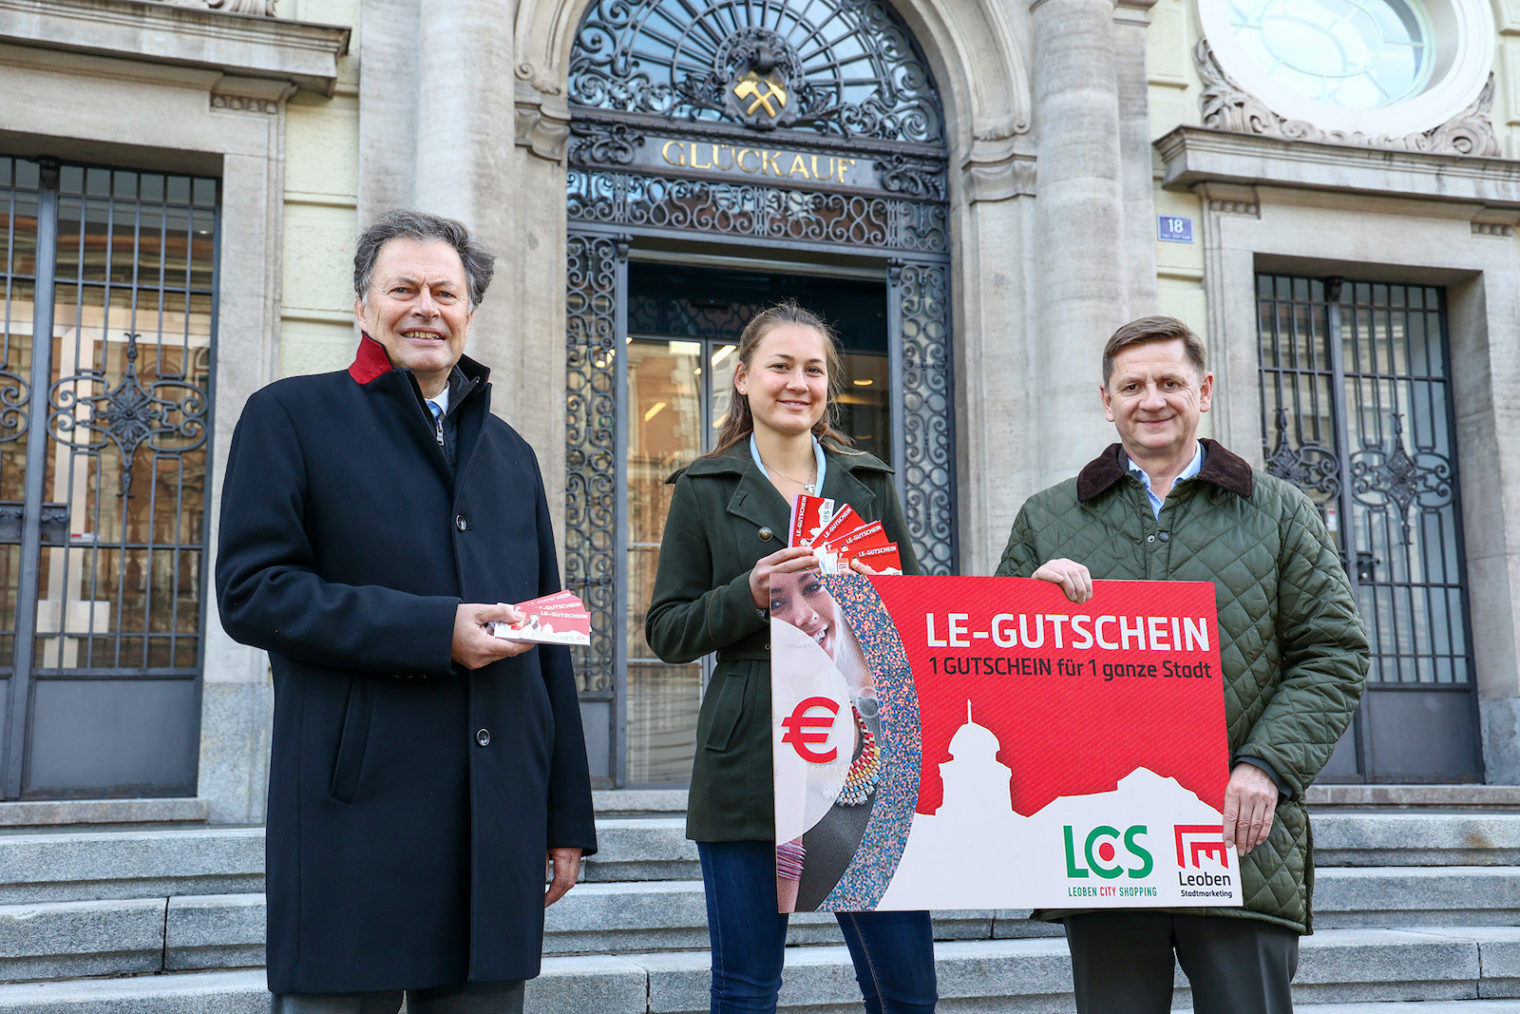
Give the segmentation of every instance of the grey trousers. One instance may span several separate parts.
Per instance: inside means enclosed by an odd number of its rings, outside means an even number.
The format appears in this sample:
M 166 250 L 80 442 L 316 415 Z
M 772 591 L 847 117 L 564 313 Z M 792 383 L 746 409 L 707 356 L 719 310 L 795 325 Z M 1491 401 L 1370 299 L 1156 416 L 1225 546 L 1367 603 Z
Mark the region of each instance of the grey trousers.
M 1195 1014 L 1292 1014 L 1291 982 L 1298 963 L 1299 937 L 1293 930 L 1255 919 L 1213 916 L 1175 915 L 1161 912 L 1137 911 L 1074 915 L 1063 920 L 1072 959 L 1075 993 L 1080 1014 L 1168 1014 L 1171 1008 L 1175 964 L 1180 964 L 1189 981 Z
M 407 1014 L 523 1014 L 524 981 L 513 982 L 477 984 L 404 991 Z M 341 994 L 272 994 L 270 1014 L 397 1014 L 402 1004 L 403 990 Z

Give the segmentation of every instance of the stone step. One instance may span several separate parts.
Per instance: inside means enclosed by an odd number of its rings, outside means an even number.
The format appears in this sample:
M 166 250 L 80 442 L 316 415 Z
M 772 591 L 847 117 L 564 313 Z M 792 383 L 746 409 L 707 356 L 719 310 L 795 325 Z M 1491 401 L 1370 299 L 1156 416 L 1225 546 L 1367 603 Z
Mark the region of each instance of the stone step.
M 597 825 L 599 851 L 583 863 L 583 879 L 589 882 L 617 882 L 700 879 L 701 873 L 695 844 L 685 838 L 685 815 L 600 818 Z
M 545 954 L 617 953 L 625 951 L 704 950 L 708 945 L 705 898 L 700 880 L 665 882 L 583 883 L 546 912 Z M 1060 927 L 1028 920 L 1029 910 L 951 910 L 932 913 L 937 941 L 1060 936 Z M 840 941 L 836 918 L 830 913 L 796 913 L 789 922 L 788 946 L 836 944 Z
M 1324 929 L 1362 927 L 1490 926 L 1520 926 L 1520 866 L 1489 866 L 1395 867 L 1330 867 L 1317 869 L 1314 894 L 1315 927 Z
M 1294 996 L 1301 1014 L 1483 1014 L 1520 1009 L 1520 930 L 1513 927 L 1454 927 L 1448 930 L 1327 930 L 1304 939 Z M 708 970 L 705 952 L 660 952 L 544 959 L 544 975 L 529 985 L 528 1014 L 699 1014 L 707 1010 Z M 0 1010 L 36 1014 L 262 1014 L 268 1007 L 262 970 L 248 970 L 0 986 Z M 943 1014 L 1069 1014 L 1073 1009 L 1066 947 L 1060 940 L 1004 940 L 1000 941 L 952 941 L 934 946 Z M 786 983 L 781 991 L 782 1009 L 813 1014 L 859 1014 L 859 997 L 847 949 L 832 947 L 802 947 L 787 953 Z M 1175 1009 L 1190 1008 L 1186 988 L 1179 988 Z
M 1520 1009 L 1520 927 L 1453 927 L 1427 930 L 1326 930 L 1304 939 L 1294 996 L 1303 1014 L 1384 1014 L 1389 1004 L 1448 1004 L 1430 1007 L 1399 1006 L 1410 1014 L 1457 1014 Z M 647 1014 L 701 1014 L 708 1006 L 708 956 L 703 950 L 545 958 L 543 976 L 529 986 L 528 1014 Z M 0 985 L 0 1011 L 33 1014 L 202 1014 L 237 1014 L 268 1010 L 262 969 L 245 971 L 185 973 Z M 938 942 L 935 946 L 942 1011 L 948 1014 L 1023 1012 L 1030 1014 L 1070 1014 L 1069 962 L 1063 940 L 1037 939 Z M 795 948 L 788 953 L 782 1008 L 812 1014 L 858 1014 L 859 1000 L 847 951 L 840 945 Z M 1190 1001 L 1181 975 L 1175 1007 L 1186 1010 Z
M 55 902 L 0 907 L 0 982 L 194 970 L 260 967 L 265 961 L 265 898 L 261 894 L 193 895 L 161 898 Z
M 121 899 L 0 906 L 0 982 L 258 967 L 264 962 L 266 900 L 262 894 L 173 896 L 166 899 Z M 544 951 L 547 955 L 585 954 L 705 949 L 708 943 L 704 896 L 700 881 L 581 884 L 547 912 Z M 1028 911 L 980 911 L 935 912 L 935 936 L 942 941 L 1061 935 L 1059 927 L 1027 920 Z M 792 918 L 787 942 L 795 946 L 839 943 L 836 919 L 828 913 L 801 913 Z
M 262 891 L 263 833 L 261 828 L 203 828 L 0 833 L 0 905 L 200 894 L 238 894 Z M 1316 859 L 1320 868 L 1399 866 L 1520 866 L 1520 812 L 1479 815 L 1468 813 L 1388 812 L 1368 813 L 1336 809 L 1315 817 Z M 699 879 L 695 846 L 684 838 L 684 818 L 677 813 L 658 816 L 602 817 L 598 828 L 602 850 L 585 864 L 585 881 L 602 883 Z
M 1469 1000 L 1436 1000 L 1405 1002 L 1396 1001 L 1337 1004 L 1295 1004 L 1295 1014 L 1517 1014 L 1520 1010 L 1520 1003 L 1513 999 L 1482 1000 L 1473 999 Z M 1176 1014 L 1192 1014 L 1192 1008 L 1177 1010 Z
M 1520 866 L 1520 812 L 1478 814 L 1460 812 L 1434 813 L 1427 811 L 1367 812 L 1333 810 L 1312 813 L 1316 866 L 1321 867 L 1349 866 Z
M 151 972 L 256 967 L 264 961 L 265 905 L 261 893 L 0 906 L 0 940 L 12 941 L 0 954 L 0 981 Z M 1520 870 L 1504 867 L 1394 868 L 1333 868 L 1320 871 L 1316 886 L 1317 926 L 1322 929 L 1505 926 L 1520 924 Z M 707 947 L 705 904 L 700 880 L 581 884 L 546 913 L 545 953 L 551 955 L 698 950 Z M 1027 909 L 934 912 L 935 936 L 940 941 L 1059 937 L 1059 926 L 1029 920 Z M 793 918 L 788 939 L 794 946 L 838 943 L 835 919 L 827 913 L 801 913 Z
M 202 828 L 0 834 L 0 905 L 110 899 L 165 897 L 173 895 L 251 893 L 264 890 L 264 832 L 262 828 Z

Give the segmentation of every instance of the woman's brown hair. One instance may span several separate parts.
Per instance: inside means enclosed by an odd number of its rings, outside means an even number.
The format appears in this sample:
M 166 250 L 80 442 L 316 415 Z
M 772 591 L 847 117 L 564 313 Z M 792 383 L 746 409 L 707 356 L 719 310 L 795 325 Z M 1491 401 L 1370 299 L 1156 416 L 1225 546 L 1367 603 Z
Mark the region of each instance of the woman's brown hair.
M 827 404 L 824 412 L 812 429 L 815 437 L 839 450 L 846 450 L 854 441 L 834 426 L 837 398 L 843 386 L 842 361 L 833 329 L 814 313 L 801 307 L 794 300 L 785 300 L 767 308 L 752 318 L 740 335 L 736 358 L 748 370 L 758 347 L 768 333 L 779 326 L 792 325 L 813 328 L 823 337 L 827 378 Z M 754 422 L 748 399 L 734 388 L 731 393 L 730 407 L 719 433 L 716 446 L 706 456 L 720 455 L 753 433 Z

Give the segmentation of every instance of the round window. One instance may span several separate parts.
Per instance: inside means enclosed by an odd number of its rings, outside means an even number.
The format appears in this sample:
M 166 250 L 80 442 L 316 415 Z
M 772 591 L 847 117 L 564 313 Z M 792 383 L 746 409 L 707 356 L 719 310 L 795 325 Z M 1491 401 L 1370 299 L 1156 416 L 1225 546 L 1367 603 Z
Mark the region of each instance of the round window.
M 1199 3 L 1199 14 L 1207 39 L 1222 67 L 1240 84 L 1285 118 L 1305 120 L 1326 129 L 1397 135 L 1429 129 L 1454 116 L 1474 100 L 1485 83 L 1493 61 L 1495 30 L 1485 0 L 1231 0 L 1225 3 Z

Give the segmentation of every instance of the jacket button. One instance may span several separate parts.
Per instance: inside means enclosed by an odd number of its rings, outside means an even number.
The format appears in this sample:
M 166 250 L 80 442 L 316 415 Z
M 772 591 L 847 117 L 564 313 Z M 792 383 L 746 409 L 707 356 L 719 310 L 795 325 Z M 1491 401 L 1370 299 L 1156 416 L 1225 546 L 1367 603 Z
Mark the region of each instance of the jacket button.
M 489 730 L 485 729 L 479 729 L 475 735 L 475 740 L 480 747 L 488 747 L 491 741 L 491 734 Z
M 1147 535 L 1146 540 L 1147 543 L 1154 543 L 1156 540 L 1156 534 Z
M 458 531 L 463 532 L 469 528 L 467 518 L 462 514 L 457 514 L 455 520 L 455 525 Z
M 1169 541 L 1169 532 L 1164 531 L 1158 533 L 1158 537 L 1160 541 L 1165 542 Z
M 770 541 L 773 537 L 773 531 L 768 527 L 761 527 L 758 532 L 758 536 L 761 541 Z

